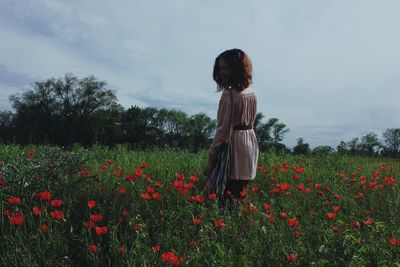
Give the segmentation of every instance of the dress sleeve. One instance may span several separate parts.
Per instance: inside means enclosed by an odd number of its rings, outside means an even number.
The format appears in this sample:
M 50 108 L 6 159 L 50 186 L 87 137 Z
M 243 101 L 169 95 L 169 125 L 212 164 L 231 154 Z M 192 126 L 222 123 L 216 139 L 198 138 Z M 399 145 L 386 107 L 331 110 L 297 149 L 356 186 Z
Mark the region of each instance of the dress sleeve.
M 219 145 L 223 143 L 228 139 L 230 123 L 230 111 L 231 113 L 230 106 L 230 96 L 226 97 L 227 96 L 222 96 L 219 103 L 219 107 L 217 113 L 217 126 L 215 135 L 212 143 L 209 150 L 209 154 L 214 155 L 216 154 L 216 149 Z

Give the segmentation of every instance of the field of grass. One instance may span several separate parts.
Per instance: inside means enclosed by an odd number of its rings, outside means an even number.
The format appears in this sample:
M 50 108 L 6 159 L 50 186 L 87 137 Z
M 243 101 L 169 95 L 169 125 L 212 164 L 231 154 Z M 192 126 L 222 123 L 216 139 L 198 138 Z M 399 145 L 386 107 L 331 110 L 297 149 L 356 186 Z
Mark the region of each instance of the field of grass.
M 400 266 L 400 195 L 399 191 L 400 165 L 398 160 L 351 157 L 334 155 L 307 157 L 261 153 L 256 178 L 243 193 L 244 202 L 233 201 L 221 209 L 214 195 L 210 195 L 205 188 L 205 177 L 201 174 L 208 158 L 206 151 L 198 154 L 171 150 L 131 151 L 122 146 L 112 149 L 97 147 L 87 150 L 79 147 L 66 151 L 54 147 L 38 146 L 21 147 L 0 145 L 0 258 L 4 266 L 159 266 L 172 265 L 207 266 Z

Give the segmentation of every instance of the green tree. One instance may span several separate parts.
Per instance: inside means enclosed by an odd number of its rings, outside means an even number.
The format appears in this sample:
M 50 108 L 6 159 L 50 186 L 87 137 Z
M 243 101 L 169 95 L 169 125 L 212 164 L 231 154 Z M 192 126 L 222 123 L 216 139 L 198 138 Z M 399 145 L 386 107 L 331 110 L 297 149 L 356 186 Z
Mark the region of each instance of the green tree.
M 378 149 L 380 146 L 381 145 L 379 140 L 377 134 L 373 133 L 369 133 L 366 135 L 361 137 L 361 141 L 359 145 L 359 147 L 361 154 L 371 156 L 375 155 L 378 151 Z
M 394 157 L 400 157 L 400 128 L 387 128 L 383 134 L 384 152 L 385 155 L 388 155 Z
M 94 127 L 95 125 L 101 128 L 106 127 L 94 119 L 100 119 L 95 113 L 100 112 L 109 111 L 111 107 L 117 107 L 116 97 L 113 91 L 106 88 L 106 83 L 103 81 L 99 81 L 93 76 L 89 76 L 80 80 L 72 74 L 68 73 L 62 78 L 53 78 L 43 81 L 34 83 L 33 89 L 29 90 L 21 95 L 11 95 L 10 100 L 16 112 L 14 120 L 17 141 L 21 143 L 48 143 L 60 145 L 70 145 L 75 142 L 85 145 L 90 145 L 96 142 L 96 134 L 99 129 Z
M 302 155 L 306 155 L 310 154 L 311 151 L 308 143 L 305 143 L 303 138 L 299 138 L 297 139 L 297 143 L 293 148 L 293 153 L 297 155 L 302 154 Z

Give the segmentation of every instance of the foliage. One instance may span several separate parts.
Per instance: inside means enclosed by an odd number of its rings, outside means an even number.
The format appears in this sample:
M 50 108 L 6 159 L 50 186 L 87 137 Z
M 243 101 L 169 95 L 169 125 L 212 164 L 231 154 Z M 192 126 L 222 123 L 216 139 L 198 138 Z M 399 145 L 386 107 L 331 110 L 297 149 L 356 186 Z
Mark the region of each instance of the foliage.
M 400 262 L 400 230 L 398 181 L 400 170 L 399 161 L 333 154 L 319 156 L 261 153 L 256 178 L 243 193 L 241 201 L 228 201 L 226 207 L 218 207 L 216 198 L 204 189 L 206 179 L 200 174 L 207 161 L 207 151 L 193 153 L 171 149 L 139 151 L 128 150 L 128 145 L 119 145 L 112 149 L 94 145 L 89 151 L 77 145 L 68 150 L 47 146 L 32 146 L 0 145 L 0 234 L 2 238 L 0 245 L 0 256 L 5 266 L 154 266 L 177 265 L 202 266 L 309 266 L 397 266 Z

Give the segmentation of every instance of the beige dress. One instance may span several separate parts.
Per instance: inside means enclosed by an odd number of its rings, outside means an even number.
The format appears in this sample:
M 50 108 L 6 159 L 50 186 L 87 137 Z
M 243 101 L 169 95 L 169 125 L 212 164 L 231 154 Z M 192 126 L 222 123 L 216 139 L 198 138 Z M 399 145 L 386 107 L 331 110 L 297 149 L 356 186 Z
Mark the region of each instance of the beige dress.
M 233 130 L 231 138 L 232 148 L 232 162 L 230 179 L 243 180 L 253 180 L 256 176 L 257 165 L 259 152 L 259 148 L 254 129 L 248 130 Z M 257 111 L 257 102 L 256 97 L 252 89 L 250 87 L 240 92 L 232 90 L 234 107 L 233 124 L 235 126 L 240 125 L 253 126 Z M 215 158 L 216 149 L 219 145 L 227 140 L 229 136 L 230 116 L 230 106 L 231 100 L 229 91 L 223 90 L 220 100 L 217 116 L 217 129 L 212 143 L 209 150 L 209 157 Z

